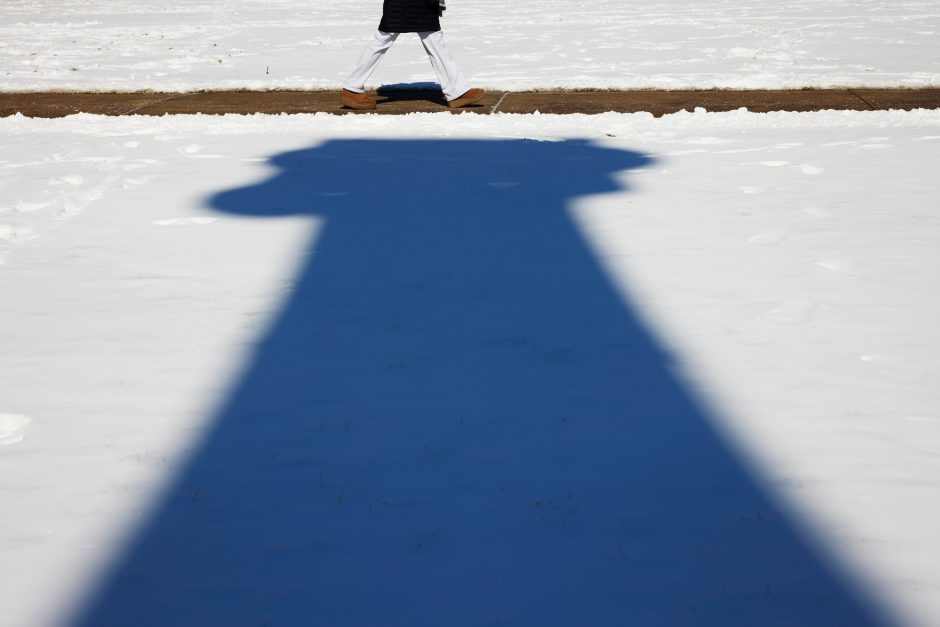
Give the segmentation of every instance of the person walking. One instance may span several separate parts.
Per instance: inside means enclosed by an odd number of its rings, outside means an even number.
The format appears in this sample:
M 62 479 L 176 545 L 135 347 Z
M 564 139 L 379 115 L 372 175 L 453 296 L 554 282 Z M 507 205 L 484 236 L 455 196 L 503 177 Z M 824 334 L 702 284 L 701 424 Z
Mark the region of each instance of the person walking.
M 344 83 L 340 99 L 343 105 L 357 110 L 370 110 L 376 107 L 376 101 L 367 94 L 364 85 L 385 54 L 393 45 L 401 33 L 417 33 L 429 58 L 450 108 L 458 108 L 478 102 L 486 96 L 484 90 L 470 87 L 463 73 L 446 48 L 440 24 L 440 18 L 445 7 L 444 0 L 384 0 L 382 18 L 372 41 L 362 54 L 357 67 Z

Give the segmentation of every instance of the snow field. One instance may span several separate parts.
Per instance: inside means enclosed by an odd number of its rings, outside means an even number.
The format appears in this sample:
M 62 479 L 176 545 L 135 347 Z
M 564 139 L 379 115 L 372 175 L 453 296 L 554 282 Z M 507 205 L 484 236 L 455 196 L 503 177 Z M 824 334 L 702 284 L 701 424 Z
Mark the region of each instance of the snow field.
M 871 594 L 909 625 L 931 625 L 940 608 L 937 528 L 940 512 L 937 332 L 940 217 L 936 204 L 940 112 L 707 113 L 699 110 L 655 119 L 648 115 L 546 116 L 416 114 L 397 118 L 373 116 L 197 116 L 109 118 L 83 115 L 57 120 L 0 119 L 0 283 L 5 305 L 0 324 L 0 498 L 7 513 L 0 539 L 0 602 L 12 626 L 57 625 L 86 593 L 183 462 L 289 292 L 297 267 L 318 250 L 307 241 L 328 223 L 298 216 L 264 220 L 217 214 L 205 205 L 207 196 L 271 176 L 270 156 L 340 138 L 587 139 L 599 145 L 651 155 L 653 164 L 616 175 L 624 191 L 580 198 L 569 208 L 611 279 L 675 356 L 679 374 L 715 412 L 720 429 L 767 486 L 790 506 L 823 552 L 843 566 Z M 486 183 L 496 191 L 538 186 L 544 171 Z M 336 202 L 356 190 L 339 184 L 316 202 Z M 460 188 L 460 168 L 440 170 Z
M 510 90 L 558 87 L 635 88 L 691 88 L 910 87 L 940 85 L 940 5 L 934 0 L 802 0 L 786 3 L 751 0 L 586 1 L 534 0 L 512 5 L 499 0 L 461 0 L 450 5 L 443 21 L 449 44 L 472 82 L 482 87 Z M 183 90 L 231 88 L 338 88 L 378 25 L 381 1 L 296 3 L 285 0 L 247 1 L 163 2 L 157 7 L 114 0 L 78 1 L 18 0 L 4 3 L 4 20 L 0 27 L 0 90 Z M 396 45 L 374 77 L 374 85 L 435 79 L 416 37 L 405 37 Z

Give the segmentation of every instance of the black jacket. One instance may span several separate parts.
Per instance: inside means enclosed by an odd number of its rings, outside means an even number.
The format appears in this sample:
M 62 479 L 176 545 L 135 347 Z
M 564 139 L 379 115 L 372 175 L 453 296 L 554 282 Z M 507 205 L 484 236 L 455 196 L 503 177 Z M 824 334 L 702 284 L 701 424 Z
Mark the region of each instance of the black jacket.
M 396 33 L 412 32 L 437 31 L 441 29 L 439 18 L 439 5 L 438 0 L 384 0 L 383 11 L 383 16 L 379 26 L 380 31 Z

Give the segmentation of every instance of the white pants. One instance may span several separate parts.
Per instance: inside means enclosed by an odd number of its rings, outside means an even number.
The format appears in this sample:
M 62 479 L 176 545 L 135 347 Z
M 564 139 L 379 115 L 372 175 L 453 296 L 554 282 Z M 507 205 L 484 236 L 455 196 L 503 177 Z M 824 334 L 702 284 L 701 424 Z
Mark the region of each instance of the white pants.
M 445 97 L 449 101 L 458 98 L 470 89 L 469 85 L 463 73 L 449 53 L 445 45 L 442 31 L 417 32 L 428 55 Z M 392 46 L 400 34 L 377 31 L 373 40 L 361 55 L 357 68 L 343 84 L 344 89 L 358 93 L 365 93 L 365 83 L 378 65 L 384 55 Z

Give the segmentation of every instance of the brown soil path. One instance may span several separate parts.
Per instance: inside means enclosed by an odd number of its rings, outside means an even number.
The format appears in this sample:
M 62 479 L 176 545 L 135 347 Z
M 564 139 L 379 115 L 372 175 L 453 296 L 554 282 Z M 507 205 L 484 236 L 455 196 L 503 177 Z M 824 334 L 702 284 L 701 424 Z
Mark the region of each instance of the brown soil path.
M 649 112 L 657 116 L 702 107 L 710 111 L 728 111 L 743 107 L 756 112 L 781 111 L 914 109 L 919 108 L 940 109 L 940 88 L 923 89 L 699 90 L 576 91 L 570 90 L 523 92 L 491 91 L 483 102 L 458 111 L 462 113 L 556 113 Z M 20 113 L 27 116 L 53 118 L 83 112 L 110 115 L 216 114 L 233 113 L 301 113 L 324 112 L 339 114 L 362 113 L 340 107 L 337 91 L 215 91 L 184 93 L 135 92 L 127 93 L 53 92 L 0 93 L 0 118 Z M 381 90 L 376 95 L 379 103 L 376 113 L 395 114 L 448 111 L 440 92 L 425 90 Z

